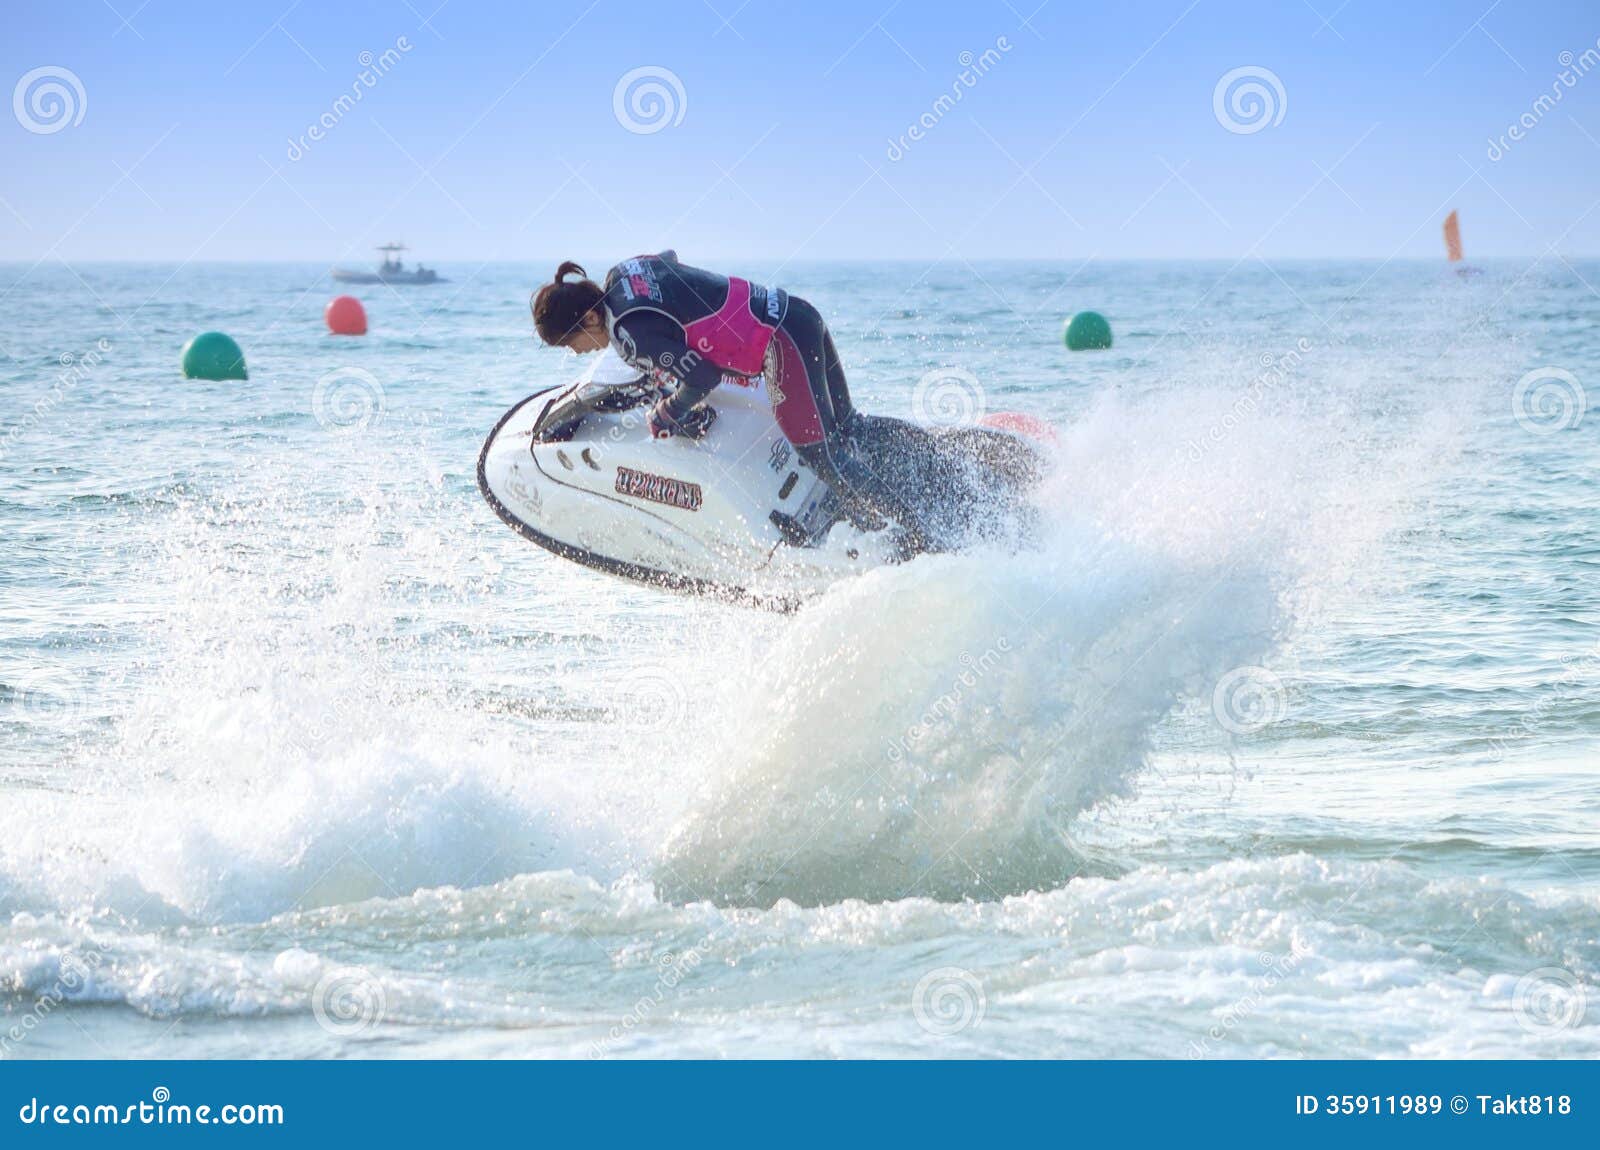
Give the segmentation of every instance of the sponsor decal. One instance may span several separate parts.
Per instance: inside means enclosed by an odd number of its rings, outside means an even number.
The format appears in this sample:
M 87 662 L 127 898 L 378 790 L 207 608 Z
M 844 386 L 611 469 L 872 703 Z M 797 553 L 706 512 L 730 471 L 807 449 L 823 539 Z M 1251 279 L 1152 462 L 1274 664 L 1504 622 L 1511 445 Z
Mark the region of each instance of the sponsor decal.
M 702 490 L 700 484 L 638 471 L 624 467 L 618 467 L 614 487 L 617 493 L 690 511 L 698 511 L 702 503 Z
M 631 366 L 640 367 L 640 359 L 636 341 L 624 324 L 620 322 L 614 322 L 611 331 L 612 340 L 616 344 L 620 357 Z
M 778 288 L 751 284 L 750 289 L 751 296 L 750 303 L 752 314 L 759 322 L 765 316 L 765 323 L 774 328 L 780 324 L 786 311 L 787 297 Z
M 721 374 L 720 383 L 725 386 L 730 386 L 748 389 L 757 386 L 759 377 L 745 376 L 732 372 L 725 371 Z
M 776 473 L 781 473 L 787 465 L 792 453 L 788 440 L 779 438 L 773 442 L 769 455 L 769 467 Z
M 644 300 L 660 303 L 664 297 L 652 267 L 646 260 L 636 257 L 624 262 L 622 282 L 625 294 L 629 300 Z
M 517 502 L 530 509 L 536 518 L 543 513 L 542 500 L 537 490 L 529 487 L 521 477 L 519 468 L 514 468 L 512 474 L 507 481 L 507 493 Z

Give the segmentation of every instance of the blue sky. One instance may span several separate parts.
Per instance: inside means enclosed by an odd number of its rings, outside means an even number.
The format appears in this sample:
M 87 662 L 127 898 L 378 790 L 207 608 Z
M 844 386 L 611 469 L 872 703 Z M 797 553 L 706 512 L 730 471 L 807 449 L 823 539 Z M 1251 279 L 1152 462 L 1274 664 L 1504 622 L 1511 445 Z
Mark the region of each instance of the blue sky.
M 1470 255 L 1600 254 L 1600 65 L 1583 75 L 1582 53 L 1600 40 L 1600 7 L 1576 2 L 1400 4 L 1392 0 L 1082 4 L 1034 0 L 952 3 L 572 0 L 559 4 L 417 0 L 203 4 L 171 0 L 8 3 L 0 70 L 14 106 L 0 121 L 0 259 L 363 259 L 370 245 L 400 236 L 427 260 L 590 258 L 674 244 L 699 260 L 742 258 L 1220 257 L 1437 256 L 1444 212 L 1460 208 Z M 637 68 L 666 69 L 673 113 L 658 131 L 629 131 L 614 110 L 619 80 Z M 1218 80 L 1238 68 L 1265 70 L 1268 122 L 1257 131 L 1229 131 L 1214 107 Z M 70 70 L 67 122 L 55 129 L 14 86 L 40 67 Z M 387 72 L 364 87 L 362 54 L 396 50 Z M 1527 114 L 1535 124 L 1491 160 L 1489 143 Z M 290 146 L 325 114 L 336 120 L 321 140 Z M 963 62 L 992 49 L 991 64 L 962 84 Z M 926 114 L 933 124 L 907 147 L 890 147 Z M 361 101 L 335 109 L 357 87 Z

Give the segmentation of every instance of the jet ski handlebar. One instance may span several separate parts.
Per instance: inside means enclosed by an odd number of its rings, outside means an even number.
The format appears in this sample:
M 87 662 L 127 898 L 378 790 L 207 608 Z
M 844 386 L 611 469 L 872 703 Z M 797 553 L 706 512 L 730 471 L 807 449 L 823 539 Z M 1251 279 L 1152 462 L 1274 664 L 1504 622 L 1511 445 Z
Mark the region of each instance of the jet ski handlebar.
M 664 393 L 661 387 L 641 379 L 624 383 L 607 383 L 581 381 L 563 390 L 546 407 L 533 428 L 533 439 L 538 442 L 554 442 L 571 438 L 585 417 L 596 412 L 612 414 L 624 412 L 655 404 Z

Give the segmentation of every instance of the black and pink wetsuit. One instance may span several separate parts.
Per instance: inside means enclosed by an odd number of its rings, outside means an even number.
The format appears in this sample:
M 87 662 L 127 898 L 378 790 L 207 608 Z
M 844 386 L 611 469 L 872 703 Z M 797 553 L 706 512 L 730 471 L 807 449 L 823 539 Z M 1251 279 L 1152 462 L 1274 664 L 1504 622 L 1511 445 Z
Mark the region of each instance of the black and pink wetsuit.
M 779 290 L 685 265 L 671 251 L 628 259 L 606 275 L 604 303 L 611 342 L 622 358 L 643 372 L 674 377 L 678 385 L 659 410 L 665 420 L 677 424 L 703 403 L 728 372 L 743 376 L 764 375 L 777 422 L 804 462 L 831 485 L 853 521 L 864 527 L 880 527 L 886 519 L 902 525 L 916 550 L 919 530 L 915 517 L 846 445 L 858 418 L 852 406 L 843 370 L 825 322 L 812 304 Z

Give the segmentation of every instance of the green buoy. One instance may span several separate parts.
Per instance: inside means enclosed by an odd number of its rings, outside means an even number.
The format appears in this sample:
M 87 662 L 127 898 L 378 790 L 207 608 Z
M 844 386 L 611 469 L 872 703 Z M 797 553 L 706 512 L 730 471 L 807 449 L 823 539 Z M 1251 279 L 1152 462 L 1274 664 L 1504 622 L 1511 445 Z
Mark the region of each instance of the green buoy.
M 1101 314 L 1091 311 L 1083 311 L 1072 316 L 1065 329 L 1065 343 L 1068 348 L 1075 351 L 1110 348 L 1113 342 L 1111 328 L 1108 322 Z
M 225 380 L 244 380 L 248 378 L 243 353 L 236 341 L 224 333 L 211 331 L 196 336 L 184 346 L 181 358 L 183 374 L 187 378 L 218 381 Z

